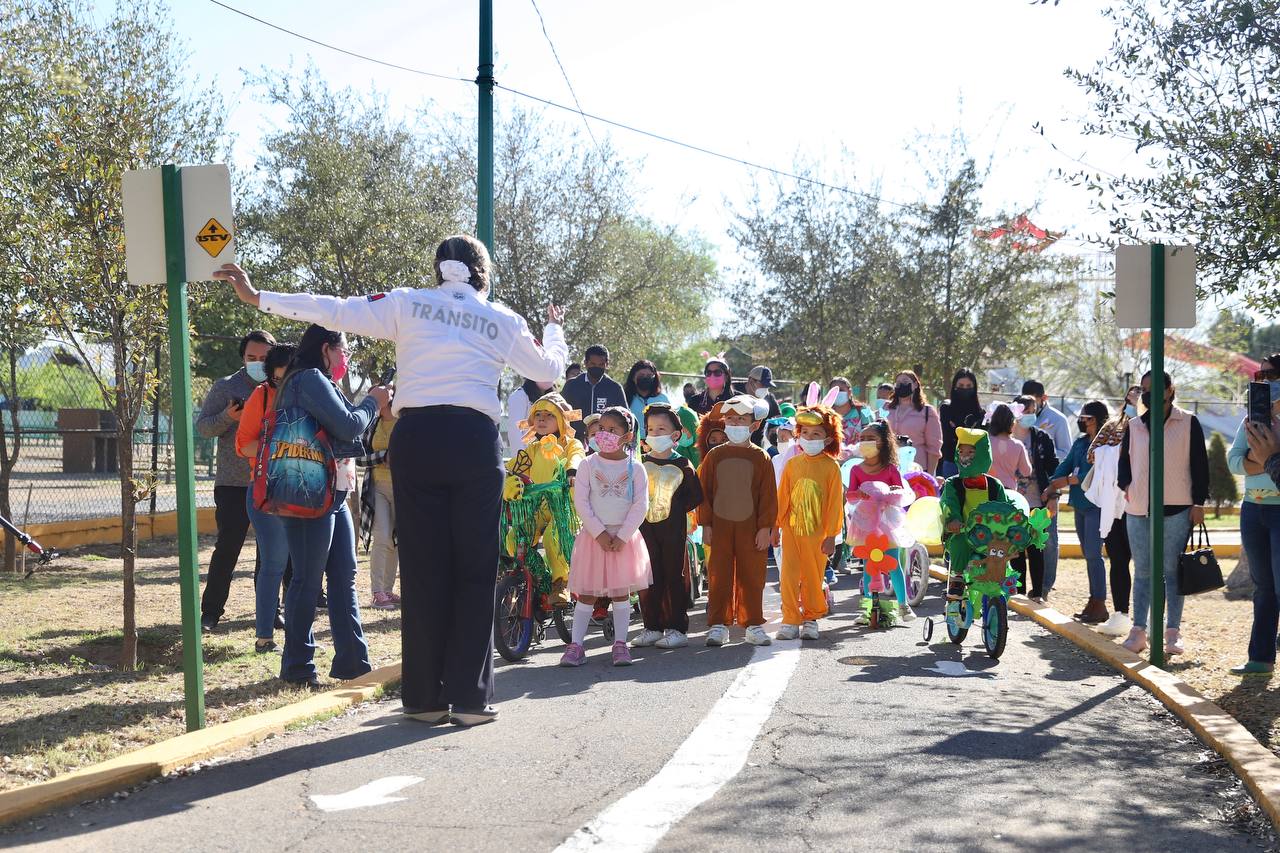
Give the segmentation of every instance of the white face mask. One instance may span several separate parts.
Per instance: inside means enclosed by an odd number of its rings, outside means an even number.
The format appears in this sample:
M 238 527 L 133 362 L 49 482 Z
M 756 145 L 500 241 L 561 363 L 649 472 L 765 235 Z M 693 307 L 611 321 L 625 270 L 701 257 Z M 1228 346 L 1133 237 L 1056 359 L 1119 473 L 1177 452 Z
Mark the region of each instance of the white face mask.
M 805 455 L 814 456 L 821 454 L 824 450 L 827 444 L 826 439 L 800 439 L 799 444 Z
M 860 441 L 858 444 L 858 453 L 864 459 L 874 459 L 878 457 L 879 453 L 878 443 L 875 441 Z
M 767 388 L 763 387 L 759 387 L 754 391 L 754 395 L 758 398 L 762 399 L 766 397 L 769 392 Z
M 745 443 L 750 439 L 751 429 L 749 426 L 726 426 L 724 431 L 729 441 L 734 444 L 741 444 Z
M 783 439 L 778 441 L 775 447 L 780 453 L 784 453 L 790 450 L 794 445 L 794 439 Z
M 666 435 L 649 435 L 644 439 L 651 451 L 657 453 L 665 453 L 673 447 L 674 443 L 670 436 Z

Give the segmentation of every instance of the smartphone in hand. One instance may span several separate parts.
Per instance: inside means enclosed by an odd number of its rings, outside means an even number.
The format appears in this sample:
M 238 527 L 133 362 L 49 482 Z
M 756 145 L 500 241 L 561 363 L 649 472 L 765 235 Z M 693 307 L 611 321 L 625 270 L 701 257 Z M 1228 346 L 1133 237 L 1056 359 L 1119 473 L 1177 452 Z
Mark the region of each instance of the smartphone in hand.
M 1272 402 L 1269 382 L 1250 382 L 1248 390 L 1248 420 L 1253 423 L 1264 426 L 1270 426 L 1272 422 Z
M 379 379 L 377 384 L 384 386 L 388 385 L 393 381 L 397 371 L 397 367 L 393 366 L 386 370 Z

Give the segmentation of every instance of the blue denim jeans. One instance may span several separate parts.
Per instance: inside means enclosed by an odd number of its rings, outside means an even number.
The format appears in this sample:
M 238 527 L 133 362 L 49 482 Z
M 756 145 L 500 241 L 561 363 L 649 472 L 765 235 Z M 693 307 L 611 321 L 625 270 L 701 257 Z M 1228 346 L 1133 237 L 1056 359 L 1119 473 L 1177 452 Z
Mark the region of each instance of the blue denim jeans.
M 1058 516 L 1056 513 L 1052 518 L 1048 533 L 1048 537 L 1043 552 L 1044 571 L 1043 582 L 1043 592 L 1046 594 L 1054 588 L 1058 564 L 1059 547 Z
M 1248 652 L 1249 660 L 1274 664 L 1276 657 L 1276 639 L 1277 627 L 1280 622 L 1280 505 L 1254 503 L 1247 501 L 1241 506 L 1240 519 L 1241 541 L 1247 557 L 1251 578 L 1254 584 L 1253 601 L 1253 620 Z
M 1103 555 L 1103 538 L 1100 531 L 1101 517 L 1101 508 L 1094 506 L 1083 509 L 1078 507 L 1074 508 L 1075 524 L 1076 531 L 1082 550 L 1086 565 L 1090 598 L 1105 599 L 1107 594 L 1106 577 L 1107 568 Z
M 289 558 L 289 550 L 281 517 L 261 512 L 253 504 L 253 491 L 251 487 L 246 494 L 246 508 L 256 539 L 259 562 L 259 570 L 255 580 L 255 634 L 258 639 L 271 639 L 274 634 L 274 622 L 279 602 L 280 588 Z
M 285 639 L 280 678 L 290 681 L 305 681 L 315 677 L 313 623 L 322 579 L 327 578 L 329 619 L 334 652 L 329 675 L 337 679 L 353 679 L 371 671 L 367 646 L 362 629 L 355 588 L 356 563 L 355 538 L 351 517 L 346 506 L 346 491 L 338 491 L 335 496 L 333 508 L 325 517 L 314 519 L 281 518 L 293 564 L 293 577 L 285 597 Z
M 1125 515 L 1132 553 L 1134 573 L 1132 621 L 1135 627 L 1147 629 L 1150 617 L 1152 596 L 1152 580 L 1150 524 L 1147 516 Z M 1179 554 L 1183 551 L 1190 532 L 1190 509 L 1164 518 L 1163 571 L 1166 596 L 1166 627 L 1170 629 L 1180 628 L 1184 599 L 1178 590 L 1177 569 Z

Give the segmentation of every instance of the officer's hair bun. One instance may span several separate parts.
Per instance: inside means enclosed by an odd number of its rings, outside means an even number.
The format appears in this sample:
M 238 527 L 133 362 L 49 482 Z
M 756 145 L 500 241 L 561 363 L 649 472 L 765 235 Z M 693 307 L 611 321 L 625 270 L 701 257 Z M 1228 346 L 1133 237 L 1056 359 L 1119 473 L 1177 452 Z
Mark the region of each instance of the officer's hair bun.
M 478 291 L 489 290 L 491 265 L 489 254 L 484 244 L 473 236 L 460 234 L 448 237 L 437 247 L 435 258 L 435 265 L 438 283 L 444 283 L 440 271 L 440 263 L 444 261 L 456 261 L 466 264 L 470 271 L 470 284 Z

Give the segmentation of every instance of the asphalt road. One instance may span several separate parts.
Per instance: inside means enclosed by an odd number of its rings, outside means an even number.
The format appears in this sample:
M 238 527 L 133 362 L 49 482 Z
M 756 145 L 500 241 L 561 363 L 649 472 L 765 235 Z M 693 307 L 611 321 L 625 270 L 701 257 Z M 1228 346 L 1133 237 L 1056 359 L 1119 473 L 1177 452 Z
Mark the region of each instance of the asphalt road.
M 0 834 L 0 846 L 36 850 L 152 851 L 510 850 L 597 849 L 725 850 L 1257 850 L 1257 844 L 1218 814 L 1240 788 L 1234 778 L 1206 770 L 1203 746 L 1145 693 L 1067 643 L 1015 615 L 1005 656 L 997 663 L 986 658 L 975 630 L 961 649 L 946 642 L 943 629 L 926 646 L 919 625 L 874 633 L 852 626 L 852 580 L 842 579 L 836 612 L 818 643 L 707 649 L 699 637 L 684 651 L 639 650 L 632 668 L 611 668 L 599 634 L 588 644 L 589 664 L 575 671 L 556 668 L 561 646 L 551 642 L 527 663 L 500 667 L 501 720 L 469 731 L 400 720 L 395 700 L 370 704 L 319 726 L 285 735 L 191 773 L 141 787 L 128 796 L 47 815 Z M 325 800 L 374 782 L 391 801 L 358 806 L 353 799 Z M 936 614 L 941 603 L 931 596 L 922 612 Z

